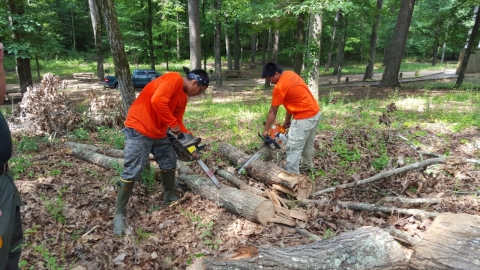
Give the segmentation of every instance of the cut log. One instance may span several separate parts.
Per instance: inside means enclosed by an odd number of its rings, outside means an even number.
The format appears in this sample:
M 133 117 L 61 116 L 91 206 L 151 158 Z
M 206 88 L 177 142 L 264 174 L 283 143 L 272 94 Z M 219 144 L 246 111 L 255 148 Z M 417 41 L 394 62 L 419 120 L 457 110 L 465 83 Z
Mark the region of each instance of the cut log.
M 313 190 L 313 185 L 309 180 L 307 176 L 291 173 L 280 167 L 272 163 L 264 162 L 260 160 L 256 160 L 249 163 L 245 168 L 248 174 L 258 181 L 270 186 L 277 190 L 284 192 L 300 200 L 305 200 L 310 196 Z M 241 166 L 251 157 L 228 143 L 222 143 L 219 147 L 219 152 L 236 166 Z
M 251 157 L 245 153 L 232 145 L 227 143 L 220 143 L 218 149 L 219 152 L 231 162 L 235 167 L 243 166 L 243 164 Z
M 210 179 L 201 177 L 197 175 L 186 174 L 182 173 L 179 178 L 184 181 L 187 185 L 194 193 L 198 194 L 204 198 L 210 200 L 234 213 L 242 216 L 250 220 L 264 225 L 268 224 L 269 220 L 275 216 L 275 207 L 272 202 L 265 198 L 257 196 L 249 192 L 226 186 L 224 185 L 220 190 L 215 186 Z
M 242 252 L 241 256 L 229 255 L 226 259 L 200 258 L 200 262 L 196 262 L 191 269 L 264 269 L 364 269 L 393 270 L 406 269 L 407 261 L 402 249 L 394 239 L 387 233 L 376 227 L 364 227 L 357 230 L 344 233 L 336 237 L 327 240 L 314 242 L 310 244 L 293 247 L 289 247 L 278 249 L 259 248 L 247 253 Z
M 104 149 L 93 145 L 76 143 L 72 142 L 67 142 L 65 143 L 68 147 L 72 148 L 76 148 L 84 150 L 88 150 L 94 152 L 105 155 L 106 156 L 117 158 L 124 158 L 124 150 L 118 149 Z M 150 154 L 149 157 L 150 159 L 154 159 L 152 154 Z
M 230 173 L 225 170 L 217 170 L 216 173 L 220 176 L 224 178 L 231 183 L 241 190 L 247 191 L 259 196 L 263 196 L 263 191 L 254 187 L 248 185 L 244 182 Z
M 480 217 L 475 215 L 461 214 L 455 214 L 446 212 L 437 216 L 432 224 L 424 235 L 422 240 L 416 246 L 410 260 L 410 265 L 411 269 L 480 269 Z
M 123 158 L 114 158 L 101 154 L 91 151 L 92 147 L 84 147 L 81 145 L 76 145 L 72 143 L 67 144 L 66 153 L 77 157 L 81 159 L 105 168 L 114 169 L 118 166 L 123 166 L 124 161 Z

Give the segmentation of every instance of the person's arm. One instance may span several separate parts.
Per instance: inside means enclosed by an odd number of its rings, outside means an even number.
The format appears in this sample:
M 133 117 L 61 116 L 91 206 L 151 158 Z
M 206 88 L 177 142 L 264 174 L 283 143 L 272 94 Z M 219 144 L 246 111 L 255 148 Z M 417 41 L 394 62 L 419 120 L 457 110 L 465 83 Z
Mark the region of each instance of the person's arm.
M 6 95 L 6 78 L 5 71 L 3 65 L 4 52 L 3 51 L 3 45 L 4 44 L 0 43 L 0 104 L 3 103 L 4 99 Z
M 291 123 L 292 114 L 291 114 L 287 112 L 286 115 L 285 120 L 283 124 L 283 125 L 285 128 L 289 128 Z
M 264 130 L 262 134 L 263 136 L 267 136 L 268 134 L 268 132 L 273 122 L 275 121 L 279 106 L 271 106 L 268 113 L 265 126 L 264 125 Z

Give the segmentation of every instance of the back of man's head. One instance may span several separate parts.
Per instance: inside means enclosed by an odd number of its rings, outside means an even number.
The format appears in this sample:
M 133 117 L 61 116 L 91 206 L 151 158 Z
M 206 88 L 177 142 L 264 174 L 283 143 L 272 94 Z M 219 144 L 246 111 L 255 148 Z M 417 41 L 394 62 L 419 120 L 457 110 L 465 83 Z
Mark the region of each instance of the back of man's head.
M 274 63 L 268 63 L 263 67 L 262 72 L 262 78 L 269 77 L 273 77 L 275 74 L 275 72 L 282 73 L 283 73 L 283 69 L 278 65 Z

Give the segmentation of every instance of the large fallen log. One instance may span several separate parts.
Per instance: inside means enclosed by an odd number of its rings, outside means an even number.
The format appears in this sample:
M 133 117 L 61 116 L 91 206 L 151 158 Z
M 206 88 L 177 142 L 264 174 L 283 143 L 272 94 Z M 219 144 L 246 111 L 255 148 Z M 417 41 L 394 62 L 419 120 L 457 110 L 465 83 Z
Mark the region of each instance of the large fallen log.
M 68 143 L 65 150 L 67 154 L 73 155 L 81 159 L 105 168 L 111 168 L 115 169 L 118 166 L 122 166 L 124 161 L 123 158 L 115 158 L 100 154 L 93 151 L 96 146 L 81 145 L 83 144 Z
M 273 203 L 267 199 L 242 190 L 223 185 L 221 189 L 219 189 L 214 185 L 210 179 L 194 175 L 182 173 L 179 178 L 184 181 L 187 185 L 194 193 L 198 194 L 204 198 L 210 200 L 234 213 L 242 216 L 252 221 L 265 225 L 273 219 L 275 215 L 275 207 Z
M 191 270 L 202 269 L 264 269 L 346 269 L 393 270 L 406 269 L 407 260 L 401 247 L 389 234 L 376 227 L 364 227 L 356 230 L 344 233 L 336 237 L 327 240 L 314 242 L 310 244 L 293 247 L 288 247 L 279 249 L 271 248 L 251 248 L 246 252 L 241 250 L 234 254 L 228 255 L 223 258 L 201 258 L 196 261 L 192 267 L 186 268 Z
M 354 210 L 360 211 L 381 212 L 389 214 L 396 213 L 405 215 L 416 216 L 426 218 L 434 218 L 438 216 L 439 212 L 430 212 L 422 210 L 416 209 L 408 209 L 392 207 L 388 207 L 379 205 L 364 203 L 337 201 L 337 204 L 349 209 Z
M 411 269 L 480 269 L 480 217 L 475 215 L 461 214 L 455 214 L 446 212 L 437 216 L 432 224 L 424 235 L 422 240 L 416 246 L 410 260 L 410 265 Z
M 274 189 L 288 194 L 300 200 L 304 200 L 309 197 L 313 190 L 313 185 L 305 175 L 291 173 L 280 167 L 272 163 L 264 162 L 260 160 L 256 160 L 251 162 L 250 162 L 246 168 L 247 173 L 258 181 L 270 186 Z M 250 156 L 244 153 L 231 145 L 226 143 L 219 144 L 219 151 L 231 162 L 236 166 L 241 166 Z

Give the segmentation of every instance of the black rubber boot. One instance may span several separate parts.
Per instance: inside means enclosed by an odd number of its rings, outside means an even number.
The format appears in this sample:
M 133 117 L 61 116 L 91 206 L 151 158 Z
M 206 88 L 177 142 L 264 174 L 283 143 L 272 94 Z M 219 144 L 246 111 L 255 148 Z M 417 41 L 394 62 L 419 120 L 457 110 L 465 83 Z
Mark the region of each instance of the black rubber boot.
M 116 209 L 113 222 L 114 224 L 114 233 L 117 235 L 121 235 L 125 231 L 126 227 L 125 219 L 126 213 L 126 206 L 132 193 L 133 186 L 135 181 L 121 179 L 119 182 L 119 188 L 118 186 L 116 205 Z
M 163 203 L 165 204 L 169 204 L 173 202 L 178 200 L 178 198 L 174 193 L 174 187 L 176 178 L 175 173 L 175 168 L 174 170 L 166 171 L 161 171 L 160 173 L 162 184 L 164 191 L 164 198 Z

